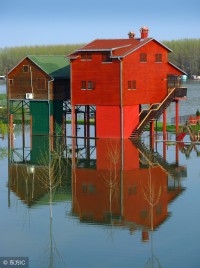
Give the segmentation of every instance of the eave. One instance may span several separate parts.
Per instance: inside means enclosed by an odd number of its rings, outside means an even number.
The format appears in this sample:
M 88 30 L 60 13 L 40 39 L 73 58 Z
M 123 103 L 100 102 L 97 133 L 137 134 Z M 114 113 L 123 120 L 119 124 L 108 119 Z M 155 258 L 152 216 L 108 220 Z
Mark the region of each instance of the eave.
M 187 73 L 172 63 L 170 62 L 167 63 L 170 65 L 181 72 L 186 75 L 189 75 Z

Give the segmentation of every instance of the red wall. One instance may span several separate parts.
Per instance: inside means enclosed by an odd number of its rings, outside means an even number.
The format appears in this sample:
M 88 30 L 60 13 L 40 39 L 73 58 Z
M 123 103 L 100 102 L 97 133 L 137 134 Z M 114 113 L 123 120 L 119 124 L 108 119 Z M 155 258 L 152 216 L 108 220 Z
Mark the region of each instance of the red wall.
M 96 106 L 96 137 L 99 138 L 118 138 L 121 136 L 120 125 L 120 107 L 118 106 Z
M 135 105 L 131 106 L 125 106 L 123 107 L 124 121 L 124 139 L 129 138 L 132 132 L 135 128 L 139 122 L 139 105 Z
M 102 53 L 94 53 L 92 56 L 92 60 L 84 61 L 79 58 L 71 62 L 72 72 L 72 104 L 87 105 L 119 105 L 120 101 L 120 97 L 119 86 L 120 84 L 119 61 L 115 59 L 112 63 L 108 62 L 106 63 L 102 63 Z M 95 90 L 81 90 L 81 81 L 95 81 Z

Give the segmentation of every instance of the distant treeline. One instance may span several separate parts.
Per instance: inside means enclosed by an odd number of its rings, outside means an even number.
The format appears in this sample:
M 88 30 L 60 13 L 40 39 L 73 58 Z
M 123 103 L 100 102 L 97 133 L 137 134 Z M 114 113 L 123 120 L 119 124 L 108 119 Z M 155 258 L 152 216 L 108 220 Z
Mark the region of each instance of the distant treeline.
M 22 60 L 27 56 L 30 55 L 67 55 L 73 52 L 77 49 L 83 46 L 85 44 L 67 44 L 65 45 L 54 45 L 30 46 L 14 47 L 10 47 L 0 48 L 0 75 L 6 75 L 6 72 L 11 70 L 14 67 Z
M 66 55 L 83 46 L 85 44 L 68 44 L 64 45 L 57 45 L 35 46 L 12 47 L 6 48 L 0 48 L 0 75 L 5 75 L 7 70 L 10 70 L 27 55 Z M 200 75 L 200 39 L 180 39 L 182 40 L 163 41 L 161 42 L 173 51 L 173 53 L 169 53 L 169 61 L 173 63 L 180 68 L 186 72 L 189 76 L 194 74 L 195 75 Z
M 186 72 L 189 76 L 194 75 L 200 75 L 200 39 L 180 39 L 182 40 L 163 41 L 162 43 L 172 50 L 173 53 L 169 53 L 168 60 Z

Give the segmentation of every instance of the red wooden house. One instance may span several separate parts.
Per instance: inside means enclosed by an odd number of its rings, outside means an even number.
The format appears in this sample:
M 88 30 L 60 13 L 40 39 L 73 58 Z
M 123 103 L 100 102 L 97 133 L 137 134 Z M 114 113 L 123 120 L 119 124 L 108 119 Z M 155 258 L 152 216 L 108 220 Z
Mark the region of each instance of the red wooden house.
M 75 135 L 75 116 L 76 106 L 80 105 L 85 106 L 96 106 L 96 137 L 101 138 L 121 138 L 138 137 L 142 132 L 147 124 L 157 119 L 171 102 L 178 99 L 186 96 L 186 88 L 180 88 L 178 77 L 186 73 L 168 61 L 168 53 L 172 51 L 167 47 L 153 38 L 148 38 L 148 28 L 143 26 L 140 30 L 141 34 L 141 38 L 135 38 L 134 33 L 130 31 L 128 39 L 106 39 L 108 40 L 97 39 L 77 50 L 73 54 L 67 55 L 71 63 L 71 98 L 73 121 L 73 135 Z M 141 104 L 147 104 L 151 105 L 148 111 L 142 111 Z
M 132 232 L 134 228 L 146 230 L 154 230 L 167 220 L 169 213 L 169 204 L 179 196 L 184 190 L 181 184 L 181 177 L 183 177 L 183 172 L 179 172 L 186 169 L 177 163 L 177 173 L 174 169 L 174 164 L 167 163 L 162 156 L 157 155 L 162 161 L 155 156 L 153 160 L 152 153 L 141 148 L 139 149 L 129 140 L 125 138 L 122 142 L 118 139 L 98 139 L 96 142 L 96 168 L 91 169 L 80 164 L 80 159 L 73 165 L 72 180 L 72 213 L 80 218 L 81 221 L 85 222 L 105 224 L 111 224 L 114 226 L 128 226 Z

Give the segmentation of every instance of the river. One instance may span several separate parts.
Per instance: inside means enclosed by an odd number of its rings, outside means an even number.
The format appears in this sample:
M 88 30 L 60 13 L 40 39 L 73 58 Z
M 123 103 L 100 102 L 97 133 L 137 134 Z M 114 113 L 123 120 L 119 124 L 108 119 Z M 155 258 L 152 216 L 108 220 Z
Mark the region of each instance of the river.
M 199 205 L 200 201 L 200 168 L 199 164 L 200 144 L 183 143 L 155 142 L 154 152 L 148 147 L 149 141 L 148 135 L 142 139 L 143 143 L 135 145 L 129 139 L 124 141 L 111 139 L 87 140 L 80 139 L 76 140 L 60 137 L 52 139 L 47 136 L 38 136 L 30 137 L 29 125 L 25 127 L 25 135 L 22 135 L 20 126 L 16 125 L 14 131 L 14 141 L 8 151 L 8 136 L 4 140 L 0 139 L 0 231 L 1 235 L 0 252 L 0 268 L 17 260 L 24 261 L 22 267 L 34 268 L 50 267 L 69 268 L 115 268 L 128 267 L 141 268 L 145 267 L 188 268 L 198 268 L 200 263 L 200 231 L 199 227 L 200 217 Z M 182 101 L 181 109 L 185 109 L 184 114 L 196 112 L 199 104 L 199 83 L 188 83 L 188 101 Z M 173 141 L 174 134 L 170 134 Z

